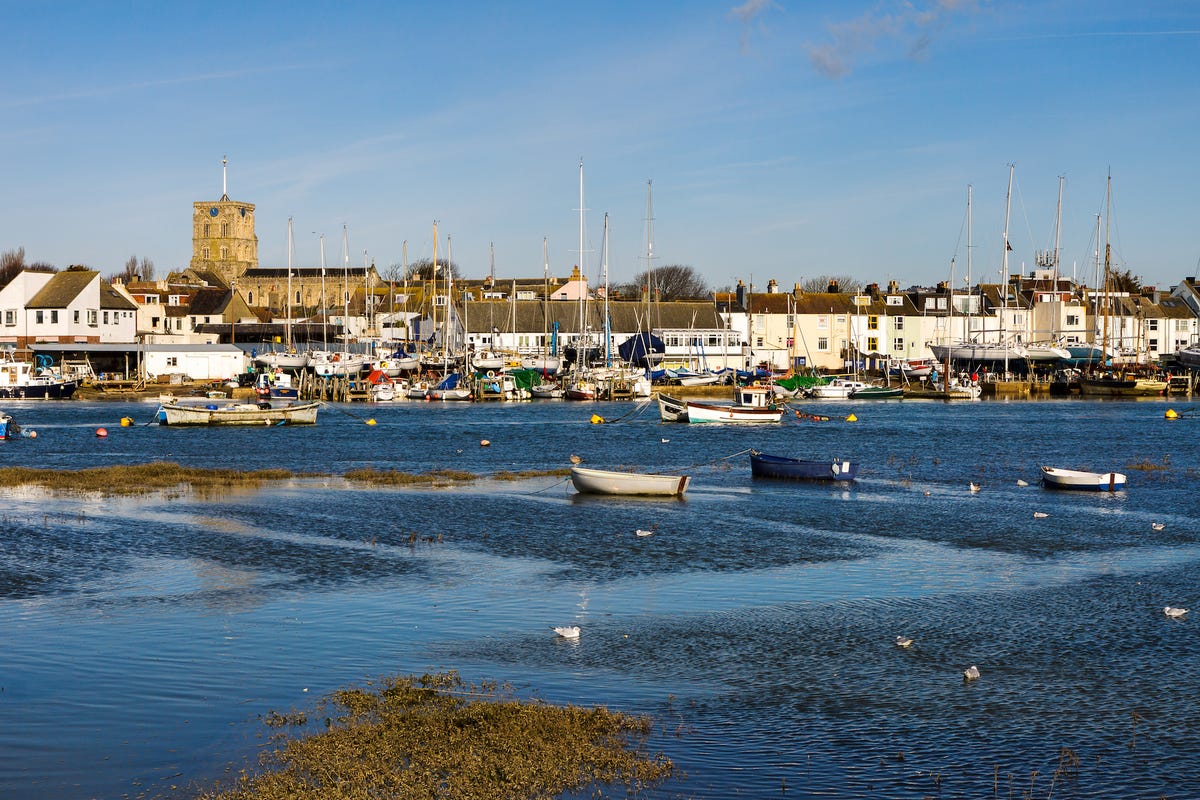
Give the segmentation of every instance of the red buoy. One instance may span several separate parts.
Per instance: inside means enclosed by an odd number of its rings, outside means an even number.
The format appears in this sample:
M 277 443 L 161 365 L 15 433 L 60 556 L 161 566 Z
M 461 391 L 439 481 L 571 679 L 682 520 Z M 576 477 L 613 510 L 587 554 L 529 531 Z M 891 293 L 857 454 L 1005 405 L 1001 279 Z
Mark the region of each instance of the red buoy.
M 108 436 L 108 432 L 106 428 L 101 427 L 96 430 L 96 437 L 104 438 Z

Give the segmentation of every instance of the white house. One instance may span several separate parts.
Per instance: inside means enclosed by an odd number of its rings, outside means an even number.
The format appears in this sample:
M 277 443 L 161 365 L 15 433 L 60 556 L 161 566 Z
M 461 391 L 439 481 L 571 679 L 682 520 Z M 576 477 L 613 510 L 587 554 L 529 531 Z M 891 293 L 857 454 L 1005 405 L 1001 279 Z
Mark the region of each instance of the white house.
M 3 327 L 0 342 L 13 345 L 19 350 L 26 349 L 30 343 L 101 343 L 134 342 L 136 337 L 136 306 L 101 279 L 99 272 L 81 267 L 73 267 L 55 274 L 23 271 L 0 292 L 0 307 L 3 311 Z

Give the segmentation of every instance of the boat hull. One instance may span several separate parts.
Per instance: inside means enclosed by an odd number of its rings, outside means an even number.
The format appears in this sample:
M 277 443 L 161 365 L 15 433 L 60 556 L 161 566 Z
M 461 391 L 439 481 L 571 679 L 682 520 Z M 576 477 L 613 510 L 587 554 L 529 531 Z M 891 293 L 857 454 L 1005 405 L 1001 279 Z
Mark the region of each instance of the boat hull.
M 1044 488 L 1086 491 L 1102 491 L 1113 492 L 1123 490 L 1126 483 L 1126 475 L 1117 472 L 1099 473 L 1083 471 L 1062 469 L 1042 466 L 1041 470 L 1043 475 L 1043 484 Z
M 852 481 L 856 479 L 859 467 L 858 463 L 846 460 L 805 460 L 765 454 L 752 451 L 750 457 L 752 475 L 756 478 L 764 478 L 805 481 Z
M 692 423 L 725 423 L 729 424 L 760 423 L 779 423 L 785 410 L 781 408 L 776 409 L 734 405 L 712 404 L 688 401 L 686 405 L 687 411 L 687 422 Z
M 11 386 L 0 386 L 0 398 L 11 399 L 70 399 L 78 387 L 78 381 L 71 380 L 69 381 L 57 381 L 33 382 L 28 384 Z
M 660 419 L 664 422 L 674 422 L 685 423 L 689 421 L 688 416 L 687 402 L 664 395 L 659 394 L 656 396 L 660 412 Z
M 579 493 L 592 494 L 630 496 L 659 496 L 663 497 L 682 496 L 690 483 L 690 476 L 662 475 L 601 470 L 578 467 L 572 467 L 570 477 L 574 486 Z
M 1081 378 L 1080 383 L 1081 394 L 1095 396 L 1128 397 L 1147 397 L 1164 395 L 1168 385 L 1166 381 L 1143 378 L 1130 378 L 1126 379 L 1118 378 Z
M 160 420 L 167 426 L 264 426 L 286 424 L 315 424 L 319 402 L 265 408 L 252 404 L 239 404 L 221 407 L 213 405 L 183 405 L 175 403 L 163 403 L 160 408 Z

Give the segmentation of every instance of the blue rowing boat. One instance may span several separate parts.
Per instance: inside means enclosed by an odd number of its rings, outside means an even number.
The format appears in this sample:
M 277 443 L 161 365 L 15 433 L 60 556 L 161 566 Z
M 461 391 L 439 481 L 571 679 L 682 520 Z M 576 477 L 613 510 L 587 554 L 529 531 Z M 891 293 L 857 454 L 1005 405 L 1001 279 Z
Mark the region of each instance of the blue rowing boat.
M 805 460 L 766 454 L 751 450 L 750 455 L 752 477 L 794 480 L 823 481 L 853 481 L 857 477 L 859 463 L 841 459 L 825 460 Z

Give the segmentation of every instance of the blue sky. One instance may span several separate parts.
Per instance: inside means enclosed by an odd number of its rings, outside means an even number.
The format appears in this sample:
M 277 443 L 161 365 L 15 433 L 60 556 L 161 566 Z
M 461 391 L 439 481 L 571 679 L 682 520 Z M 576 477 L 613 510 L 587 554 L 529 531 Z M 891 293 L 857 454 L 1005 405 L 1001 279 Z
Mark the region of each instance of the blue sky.
M 151 258 L 160 276 L 191 258 L 191 202 L 221 196 L 221 157 L 228 155 L 230 198 L 256 203 L 262 265 L 286 265 L 287 218 L 294 217 L 298 266 L 318 264 L 318 233 L 326 234 L 327 261 L 340 264 L 342 225 L 348 226 L 350 262 L 361 265 L 364 251 L 380 267 L 432 254 L 432 224 L 439 220 L 439 257 L 450 234 L 453 257 L 467 277 L 485 277 L 493 244 L 497 276 L 540 276 L 544 236 L 548 237 L 551 272 L 562 277 L 578 259 L 579 159 L 583 159 L 589 279 L 599 281 L 604 212 L 610 214 L 609 269 L 613 282 L 626 281 L 646 266 L 646 181 L 653 180 L 655 265 L 690 264 L 715 287 L 774 278 L 783 286 L 824 273 L 919 285 L 965 274 L 965 187 L 973 184 L 973 277 L 999 276 L 1008 164 L 1016 164 L 1009 233 L 1011 270 L 1031 270 L 1035 250 L 1052 247 L 1059 176 L 1066 175 L 1061 248 L 1064 271 L 1091 276 L 1097 214 L 1104 210 L 1106 173 L 1113 175 L 1112 244 L 1117 264 L 1162 287 L 1199 272 L 1200 4 L 1109 0 L 804 2 L 410 3 L 69 2 L 3 3 L 6 37 L 0 93 L 0 137 L 6 161 L 0 251 L 23 246 L 29 259 L 118 271 L 130 255 Z

